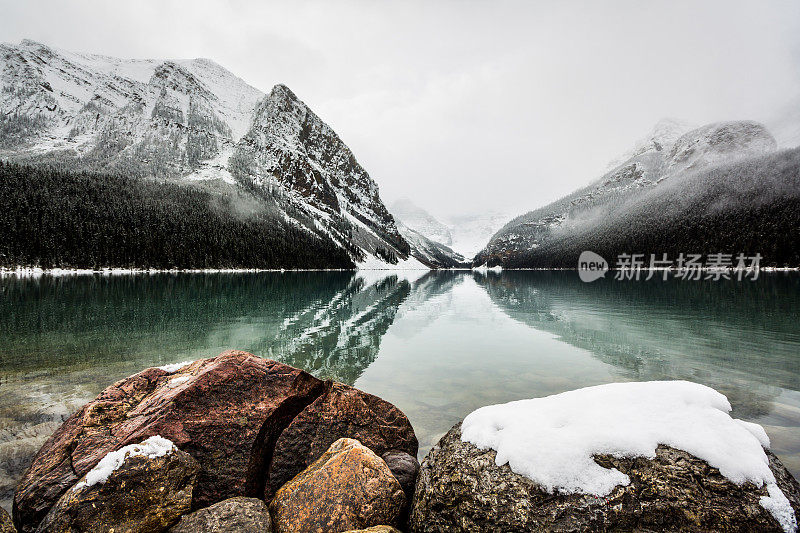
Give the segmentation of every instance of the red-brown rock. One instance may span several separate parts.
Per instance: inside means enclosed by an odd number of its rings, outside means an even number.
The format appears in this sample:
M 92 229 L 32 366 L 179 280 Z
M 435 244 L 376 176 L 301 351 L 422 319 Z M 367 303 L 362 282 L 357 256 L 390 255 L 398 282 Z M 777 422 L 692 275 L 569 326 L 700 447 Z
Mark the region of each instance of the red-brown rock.
M 192 500 L 192 493 L 199 465 L 188 453 L 175 449 L 166 455 L 154 457 L 143 455 L 128 455 L 117 469 L 109 473 L 106 480 L 89 485 L 85 478 L 61 496 L 38 526 L 36 533 L 104 533 L 108 532 L 143 533 L 162 533 L 180 520 L 181 516 L 189 511 Z
M 392 404 L 375 396 L 338 382 L 328 382 L 324 393 L 299 414 L 281 434 L 276 443 L 273 459 L 268 472 L 264 496 L 268 502 L 279 488 L 314 462 L 336 441 L 341 438 L 356 439 L 379 456 L 393 449 L 405 452 L 413 456 L 417 454 L 418 442 L 413 429 L 405 414 Z
M 290 421 L 323 391 L 323 382 L 300 370 L 243 352 L 231 351 L 214 358 L 197 361 L 173 373 L 151 368 L 114 384 L 68 419 L 40 450 L 18 486 L 14 499 L 14 521 L 21 532 L 32 531 L 62 494 L 92 468 L 108 453 L 128 444 L 140 442 L 153 435 L 162 435 L 198 460 L 201 468 L 194 491 L 193 508 L 199 508 L 234 496 L 263 494 L 264 475 L 277 438 Z
M 356 440 L 344 438 L 338 440 L 306 469 L 280 488 L 269 506 L 275 533 L 335 533 L 387 524 L 392 525 L 396 523 L 405 502 L 405 497 L 401 487 L 383 460 Z

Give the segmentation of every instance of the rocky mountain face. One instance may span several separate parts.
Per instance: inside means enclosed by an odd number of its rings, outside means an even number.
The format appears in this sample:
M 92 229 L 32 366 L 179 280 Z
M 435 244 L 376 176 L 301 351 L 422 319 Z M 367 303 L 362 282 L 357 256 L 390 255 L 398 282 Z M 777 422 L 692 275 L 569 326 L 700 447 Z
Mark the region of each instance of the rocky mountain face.
M 391 203 L 390 210 L 398 224 L 399 229 L 411 246 L 421 253 L 414 254 L 422 263 L 427 262 L 424 258 L 443 254 L 452 258 L 443 262 L 443 267 L 452 262 L 463 263 L 465 258 L 469 261 L 487 243 L 491 236 L 512 217 L 498 213 L 488 212 L 477 214 L 467 214 L 451 216 L 441 222 L 426 210 L 413 203 L 410 199 L 404 198 Z
M 274 197 L 277 193 L 280 198 L 308 216 L 318 228 L 343 247 L 352 251 L 358 261 L 365 252 L 394 263 L 399 259 L 407 259 L 410 248 L 398 231 L 393 218 L 381 201 L 377 186 L 336 133 L 315 114 L 285 86 L 278 84 L 257 107 L 251 129 L 237 144 L 230 162 L 230 168 L 236 180 L 260 193 Z
M 462 255 L 445 245 L 427 238 L 426 236 L 398 221 L 397 225 L 401 234 L 411 247 L 411 255 L 423 264 L 432 268 L 454 268 L 467 266 L 468 262 Z
M 469 259 L 473 258 L 486 244 L 494 234 L 510 220 L 513 216 L 500 212 L 489 211 L 477 214 L 463 214 L 450 216 L 446 220 L 452 232 L 454 241 L 451 247 Z
M 389 208 L 397 221 L 398 220 L 408 227 L 430 240 L 449 246 L 453 245 L 453 236 L 450 227 L 438 220 L 426 210 L 416 205 L 408 197 L 394 201 Z
M 775 153 L 776 141 L 763 125 L 749 121 L 714 123 L 683 132 L 685 126 L 673 121 L 661 122 L 653 131 L 608 172 L 597 181 L 551 204 L 515 218 L 498 231 L 475 259 L 475 264 L 488 263 L 519 267 L 575 267 L 581 246 L 592 251 L 602 244 L 607 253 L 666 252 L 671 250 L 654 249 L 656 242 L 671 234 L 670 249 L 691 243 L 695 248 L 685 253 L 724 251 L 719 246 L 739 245 L 734 228 L 751 218 L 767 226 L 784 225 L 796 215 L 793 204 L 770 218 L 755 216 L 768 202 L 784 201 L 773 194 L 768 194 L 771 182 L 774 190 L 788 192 L 788 199 L 799 195 L 800 183 L 787 172 L 796 158 Z M 741 227 L 740 236 L 756 226 Z M 720 226 L 731 238 L 721 239 Z
M 334 131 L 283 85 L 277 85 L 267 96 L 210 60 L 131 60 L 62 51 L 26 39 L 17 45 L 0 44 L 0 160 L 38 164 L 57 164 L 63 168 L 167 179 L 190 185 L 235 187 L 261 200 L 281 218 L 346 250 L 355 263 L 395 264 L 408 259 L 410 249 L 379 197 L 378 187 Z

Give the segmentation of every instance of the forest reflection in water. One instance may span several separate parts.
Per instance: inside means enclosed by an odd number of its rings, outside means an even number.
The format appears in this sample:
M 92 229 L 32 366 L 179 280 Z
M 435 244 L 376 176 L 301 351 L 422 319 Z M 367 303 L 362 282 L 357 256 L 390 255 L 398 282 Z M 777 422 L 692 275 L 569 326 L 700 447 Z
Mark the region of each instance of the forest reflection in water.
M 147 367 L 210 356 L 236 347 L 308 370 L 319 377 L 344 381 L 391 401 L 407 413 L 419 437 L 422 455 L 454 422 L 481 405 L 552 394 L 588 385 L 625 380 L 686 379 L 709 385 L 728 395 L 736 416 L 764 424 L 777 452 L 796 475 L 800 473 L 800 277 L 795 274 L 763 274 L 758 281 L 618 281 L 602 279 L 590 284 L 582 283 L 575 272 L 508 272 L 484 275 L 468 272 L 317 272 L 15 278 L 0 278 L 0 505 L 9 508 L 13 485 L 43 441 L 69 414 L 113 382 Z

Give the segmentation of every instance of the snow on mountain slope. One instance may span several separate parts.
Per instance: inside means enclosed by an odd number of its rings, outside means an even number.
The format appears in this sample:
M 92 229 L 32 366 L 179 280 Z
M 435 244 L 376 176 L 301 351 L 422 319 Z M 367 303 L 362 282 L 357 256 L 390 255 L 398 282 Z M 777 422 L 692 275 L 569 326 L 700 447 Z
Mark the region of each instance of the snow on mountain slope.
M 482 214 L 468 214 L 451 216 L 446 219 L 453 237 L 453 243 L 451 247 L 466 258 L 471 259 L 486 245 L 494 234 L 510 220 L 514 217 L 507 214 L 495 212 L 489 212 Z
M 189 183 L 199 180 L 223 180 L 263 199 L 280 217 L 334 243 L 346 250 L 357 264 L 370 265 L 376 262 L 392 265 L 409 260 L 409 247 L 380 199 L 378 187 L 336 134 L 285 86 L 277 84 L 267 96 L 209 59 L 171 60 L 132 60 L 64 51 L 25 39 L 19 44 L 0 44 L 0 159 L 36 164 L 56 163 L 68 169 L 118 172 L 134 176 L 166 178 Z
M 413 203 L 410 199 L 405 198 L 396 201 L 389 207 L 396 220 L 419 236 L 444 246 L 458 255 L 470 259 L 487 244 L 492 235 L 501 227 L 513 217 L 505 214 L 497 213 L 468 214 L 451 216 L 441 222 L 427 211 Z M 414 238 L 403 234 L 409 242 Z
M 661 187 L 661 183 L 674 181 L 696 172 L 712 169 L 716 166 L 771 153 L 776 149 L 776 142 L 763 125 L 749 121 L 713 123 L 678 135 L 681 127 L 673 121 L 661 122 L 647 140 L 641 142 L 630 152 L 630 156 L 593 183 L 555 202 L 514 219 L 498 231 L 483 250 L 475 258 L 475 264 L 482 264 L 487 261 L 493 264 L 506 263 L 518 254 L 526 254 L 546 244 L 555 237 L 565 238 L 572 233 L 585 230 L 600 222 L 600 218 L 628 200 L 654 187 Z
M 654 152 L 659 152 L 665 147 L 672 146 L 678 138 L 694 128 L 686 122 L 678 119 L 670 118 L 664 118 L 659 121 L 646 136 L 637 141 L 633 148 L 617 159 L 610 163 L 607 170 L 612 170 L 629 160 L 644 154 Z
M 269 96 L 258 105 L 251 130 L 238 142 L 229 164 L 231 171 L 239 182 L 263 194 L 275 195 L 277 191 L 283 200 L 315 221 L 317 228 L 352 253 L 356 262 L 362 262 L 369 254 L 391 263 L 409 258 L 409 246 L 398 231 L 393 218 L 381 201 L 377 185 L 358 163 L 352 153 L 331 128 L 316 115 L 285 86 L 276 84 Z
M 415 230 L 408 227 L 398 220 L 397 226 L 401 234 L 411 246 L 411 255 L 422 263 L 431 268 L 454 268 L 465 266 L 466 262 L 465 258 L 450 248 L 440 243 L 430 239 Z
M 4 117 L 0 132 L 0 156 L 30 162 L 53 161 L 96 170 L 122 170 L 143 175 L 176 176 L 202 171 L 206 163 L 231 150 L 234 143 L 249 127 L 253 112 L 263 94 L 210 60 L 200 59 L 173 61 L 153 60 L 127 60 L 91 54 L 79 54 L 53 48 L 25 39 L 18 45 L 0 44 L 0 80 L 3 86 L 0 104 Z
M 389 208 L 394 217 L 401 222 L 418 233 L 431 240 L 447 246 L 451 246 L 453 241 L 451 230 L 448 226 L 439 221 L 428 212 L 415 204 L 409 198 L 404 198 L 393 202 Z

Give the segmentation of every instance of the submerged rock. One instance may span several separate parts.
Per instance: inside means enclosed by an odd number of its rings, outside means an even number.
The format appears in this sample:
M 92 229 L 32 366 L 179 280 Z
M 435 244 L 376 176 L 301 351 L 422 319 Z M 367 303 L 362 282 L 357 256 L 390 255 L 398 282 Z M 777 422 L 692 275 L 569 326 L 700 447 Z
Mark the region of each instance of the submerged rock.
M 269 501 L 279 488 L 315 461 L 336 441 L 341 438 L 355 439 L 379 456 L 394 448 L 415 456 L 418 449 L 418 442 L 413 429 L 406 416 L 392 404 L 380 398 L 341 383 L 328 382 L 324 393 L 299 414 L 281 434 L 277 441 L 265 488 L 265 500 Z
M 17 487 L 14 500 L 14 520 L 20 532 L 32 531 L 58 499 L 108 453 L 154 435 L 165 437 L 199 461 L 200 468 L 192 508 L 200 508 L 233 496 L 262 494 L 265 470 L 271 456 L 274 443 L 287 424 L 322 392 L 323 383 L 306 372 L 244 352 L 230 351 L 213 358 L 200 360 L 178 369 L 151 368 L 114 384 L 68 419 L 43 446 Z
M 101 472 L 93 470 L 72 488 L 66 491 L 50 510 L 37 529 L 37 533 L 71 533 L 77 531 L 89 533 L 114 531 L 134 533 L 156 533 L 165 531 L 179 520 L 181 515 L 189 511 L 191 506 L 193 489 L 199 466 L 189 454 L 175 448 L 161 456 L 136 455 L 126 455 L 116 470 Z
M 343 438 L 334 442 L 326 452 L 305 470 L 287 483 L 278 491 L 270 505 L 274 528 L 277 533 L 285 533 L 307 531 L 323 531 L 332 533 L 396 523 L 405 501 L 402 489 L 384 461 L 369 449 L 354 439 Z
M 169 533 L 268 533 L 272 532 L 270 516 L 266 504 L 260 499 L 244 497 L 235 497 L 217 503 L 180 518 L 180 522 L 171 529 Z
M 604 531 L 608 530 L 683 531 L 783 531 L 781 525 L 759 501 L 767 495 L 767 489 L 750 484 L 736 485 L 720 474 L 719 470 L 686 452 L 665 446 L 658 446 L 655 459 L 602 456 L 594 458 L 603 467 L 617 469 L 630 477 L 630 485 L 615 488 L 604 498 L 583 494 L 550 494 L 526 477 L 512 472 L 507 463 L 499 467 L 495 462 L 496 452 L 490 449 L 484 450 L 461 440 L 460 422 L 444 436 L 423 461 L 417 481 L 410 519 L 411 531 L 418 532 L 480 531 L 506 532 L 535 531 Z M 767 450 L 771 469 L 781 490 L 789 500 L 796 515 L 800 517 L 800 487 L 776 457 Z

